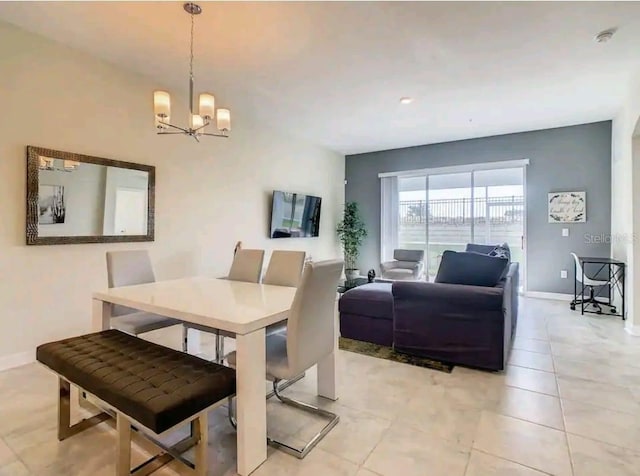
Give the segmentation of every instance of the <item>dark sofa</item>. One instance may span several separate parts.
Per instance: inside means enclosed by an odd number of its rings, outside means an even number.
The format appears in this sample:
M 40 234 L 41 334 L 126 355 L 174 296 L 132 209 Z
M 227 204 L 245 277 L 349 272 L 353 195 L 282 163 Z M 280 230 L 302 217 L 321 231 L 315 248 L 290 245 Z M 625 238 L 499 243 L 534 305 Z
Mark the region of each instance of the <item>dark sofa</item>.
M 353 339 L 377 344 L 389 347 L 393 346 L 393 296 L 391 283 L 370 283 L 352 289 L 343 294 L 339 302 L 341 336 Z
M 494 287 L 412 281 L 397 281 L 393 283 L 371 283 L 347 291 L 339 301 L 341 336 L 392 347 L 397 351 L 461 365 L 491 370 L 504 370 L 517 322 L 518 307 L 519 263 L 510 263 L 504 277 Z
M 396 351 L 489 370 L 503 370 L 506 365 L 513 335 L 517 324 L 518 288 L 518 263 L 511 263 L 506 277 L 494 287 L 489 287 L 421 282 L 396 282 L 392 284 L 393 306 L 393 344 Z

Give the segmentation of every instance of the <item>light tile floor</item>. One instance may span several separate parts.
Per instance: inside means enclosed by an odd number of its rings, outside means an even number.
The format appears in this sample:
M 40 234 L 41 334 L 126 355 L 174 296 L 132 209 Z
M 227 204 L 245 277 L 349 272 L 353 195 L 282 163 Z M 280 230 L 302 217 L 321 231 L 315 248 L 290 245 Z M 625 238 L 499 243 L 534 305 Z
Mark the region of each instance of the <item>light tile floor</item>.
M 268 460 L 253 474 L 257 476 L 494 476 L 533 476 L 537 475 L 614 476 L 640 475 L 640 339 L 625 334 L 622 321 L 613 317 L 583 316 L 569 310 L 568 303 L 522 298 L 517 335 L 509 369 L 503 373 L 489 373 L 458 367 L 448 374 L 341 351 L 339 362 L 340 401 L 330 402 L 315 397 L 315 372 L 309 371 L 306 378 L 286 391 L 290 395 L 318 403 L 342 415 L 341 423 L 302 461 L 270 448 Z M 98 426 L 60 443 L 56 440 L 56 379 L 48 371 L 34 364 L 0 373 L 0 475 L 75 476 L 113 475 L 115 435 L 108 425 Z M 209 475 L 235 475 L 235 435 L 227 422 L 224 408 L 213 413 L 210 425 L 210 453 L 213 466 Z M 319 422 L 270 400 L 268 407 L 269 433 L 299 444 L 318 428 Z M 180 329 L 169 329 L 148 335 L 151 340 L 179 345 Z M 163 475 L 180 474 L 180 467 L 174 463 L 156 474 Z M 142 460 L 145 453 L 141 448 L 135 452 L 135 460 Z M 212 344 L 208 336 L 202 338 L 205 349 Z

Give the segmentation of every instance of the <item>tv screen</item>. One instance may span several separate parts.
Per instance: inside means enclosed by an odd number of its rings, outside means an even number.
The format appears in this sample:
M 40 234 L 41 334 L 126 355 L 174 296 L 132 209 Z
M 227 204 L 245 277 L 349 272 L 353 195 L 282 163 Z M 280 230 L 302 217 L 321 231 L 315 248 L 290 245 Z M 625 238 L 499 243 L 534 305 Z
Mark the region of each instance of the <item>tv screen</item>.
M 273 196 L 272 215 L 271 219 L 270 238 L 316 237 L 319 235 L 321 204 L 321 197 L 306 195 L 302 194 L 278 191 L 274 191 Z

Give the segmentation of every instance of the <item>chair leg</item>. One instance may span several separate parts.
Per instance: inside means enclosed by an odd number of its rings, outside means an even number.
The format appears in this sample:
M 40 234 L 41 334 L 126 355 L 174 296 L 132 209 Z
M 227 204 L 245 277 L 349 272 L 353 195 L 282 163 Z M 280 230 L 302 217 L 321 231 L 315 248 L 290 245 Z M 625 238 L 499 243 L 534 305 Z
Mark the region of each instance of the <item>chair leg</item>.
M 188 330 L 189 330 L 187 326 L 183 325 L 182 327 L 183 329 L 182 348 L 183 352 L 187 353 L 188 351 Z
M 280 394 L 280 389 L 278 385 L 278 380 L 274 380 L 273 385 L 273 391 L 275 395 L 282 403 L 325 418 L 330 419 L 326 426 L 319 432 L 301 449 L 295 448 L 279 441 L 268 438 L 268 443 L 272 446 L 277 448 L 302 460 L 330 431 L 330 430 L 338 424 L 340 417 L 333 413 L 307 403 L 292 399 L 284 396 Z
M 233 396 L 228 398 L 228 419 L 232 427 L 237 430 L 237 420 L 235 417 L 233 407 Z
M 303 373 L 292 379 L 284 381 L 284 382 L 278 385 L 278 389 L 280 392 L 284 390 L 290 386 L 304 378 L 306 376 L 306 372 L 303 372 Z M 276 392 L 272 391 L 266 395 L 267 400 L 275 396 L 275 393 Z
M 117 436 L 116 459 L 116 476 L 130 476 L 131 472 L 131 424 L 121 413 L 117 413 Z
M 215 351 L 216 355 L 215 356 L 215 362 L 219 363 L 223 362 L 225 357 L 224 346 L 224 337 L 218 334 L 216 334 Z
M 278 380 L 274 380 L 273 385 L 273 394 L 284 404 L 324 417 L 330 419 L 326 426 L 308 442 L 302 449 L 295 448 L 277 440 L 267 437 L 268 444 L 300 459 L 302 459 L 325 437 L 332 428 L 336 426 L 340 418 L 338 415 L 315 406 L 286 397 L 280 394 L 281 388 Z M 230 397 L 228 403 L 228 418 L 232 426 L 237 430 L 237 421 L 234 416 L 233 407 L 233 397 Z

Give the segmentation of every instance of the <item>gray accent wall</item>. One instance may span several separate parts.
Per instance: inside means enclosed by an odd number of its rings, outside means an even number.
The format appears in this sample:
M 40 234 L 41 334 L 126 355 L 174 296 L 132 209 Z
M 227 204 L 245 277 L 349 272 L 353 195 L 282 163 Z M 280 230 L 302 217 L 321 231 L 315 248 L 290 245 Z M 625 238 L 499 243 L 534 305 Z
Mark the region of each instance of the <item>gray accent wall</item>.
M 363 271 L 379 267 L 380 245 L 380 184 L 379 173 L 521 159 L 530 159 L 526 174 L 527 238 L 527 291 L 562 293 L 573 294 L 573 263 L 569 254 L 571 250 L 583 256 L 610 256 L 611 202 L 611 121 L 459 141 L 346 156 L 346 201 L 358 202 L 369 233 L 361 251 L 359 266 Z M 548 224 L 547 203 L 548 193 L 558 191 L 586 191 L 587 205 L 587 222 L 579 224 Z M 567 279 L 559 278 L 562 269 L 570 271 Z M 562 228 L 569 228 L 569 237 L 561 237 Z

